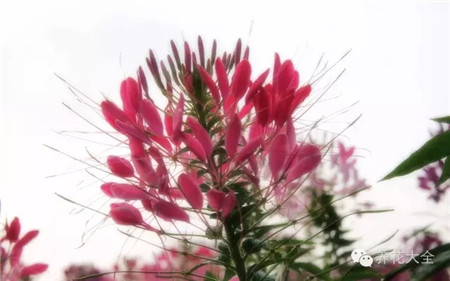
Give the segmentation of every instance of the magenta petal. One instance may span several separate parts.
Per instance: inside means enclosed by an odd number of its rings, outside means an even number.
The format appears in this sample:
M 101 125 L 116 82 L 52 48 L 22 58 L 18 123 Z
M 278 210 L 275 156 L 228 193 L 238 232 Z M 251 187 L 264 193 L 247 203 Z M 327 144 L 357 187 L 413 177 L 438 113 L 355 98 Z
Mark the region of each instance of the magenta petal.
M 215 63 L 215 67 L 219 88 L 222 95 L 222 99 L 225 100 L 228 96 L 230 87 L 228 78 L 226 70 L 224 65 L 221 59 L 217 58 Z
M 160 200 L 152 204 L 153 206 L 153 212 L 159 217 L 165 220 L 170 220 L 168 221 L 175 220 L 189 222 L 189 216 L 184 209 L 183 209 L 174 203 L 165 201 L 164 200 Z
M 241 163 L 245 161 L 259 148 L 262 143 L 262 139 L 263 138 L 259 137 L 252 140 L 243 147 L 236 156 L 234 160 L 237 164 Z
M 136 115 L 139 110 L 140 104 L 142 97 L 138 84 L 133 78 L 129 77 L 122 82 L 120 88 L 120 93 L 123 105 L 124 112 L 126 113 L 130 120 L 135 120 Z
M 142 101 L 140 108 L 140 112 L 144 120 L 145 120 L 149 127 L 152 132 L 153 133 L 157 135 L 163 135 L 163 126 L 162 121 L 157 109 L 154 104 L 150 101 L 146 99 Z
M 240 100 L 244 95 L 248 88 L 250 83 L 251 69 L 250 63 L 246 60 L 242 60 L 236 67 L 235 73 L 234 73 L 232 81 L 230 88 L 231 90 L 231 94 L 236 97 L 236 100 Z
M 266 80 L 269 73 L 270 69 L 268 69 L 257 78 L 252 84 L 247 94 L 245 99 L 246 103 L 250 102 L 253 98 L 254 96 L 257 92 L 262 86 L 262 85 L 265 81 Z
M 140 200 L 148 198 L 148 194 L 143 190 L 137 186 L 129 184 L 118 183 L 114 183 L 110 185 L 109 186 L 109 191 L 112 195 L 113 198 L 116 198 L 128 201 L 129 200 Z
M 181 132 L 183 120 L 184 106 L 184 99 L 183 95 L 181 95 L 176 107 L 174 114 L 173 121 L 173 138 L 175 142 L 178 142 L 181 136 Z
M 209 74 L 203 67 L 199 66 L 198 65 L 198 69 L 201 77 L 208 88 L 213 97 L 217 105 L 220 103 L 220 95 L 219 90 L 216 85 L 212 78 Z
M 230 191 L 225 198 L 222 210 L 222 215 L 225 220 L 234 209 L 236 205 L 236 201 L 237 201 L 235 196 L 234 191 Z
M 225 133 L 225 146 L 227 153 L 230 158 L 234 156 L 237 150 L 238 144 L 241 134 L 241 123 L 240 118 L 235 113 L 231 118 Z
M 103 115 L 108 123 L 115 129 L 119 131 L 119 129 L 116 123 L 117 119 L 123 122 L 129 122 L 129 119 L 125 113 L 112 102 L 108 100 L 106 100 L 101 103 L 101 108 Z
M 21 278 L 27 277 L 27 276 L 40 274 L 46 271 L 49 265 L 41 263 L 37 263 L 29 266 L 26 266 L 21 270 L 20 275 Z
M 127 203 L 114 203 L 110 204 L 110 211 L 109 213 L 111 217 L 117 224 L 122 225 L 141 225 L 145 224 L 143 220 L 142 216 L 139 210 L 135 207 Z
M 210 137 L 208 133 L 204 127 L 194 118 L 190 116 L 189 116 L 186 121 L 186 122 L 190 128 L 193 132 L 198 141 L 200 142 L 205 152 L 207 157 L 208 157 L 212 154 L 213 148 L 212 142 Z
M 271 145 L 269 149 L 269 166 L 272 172 L 272 176 L 274 179 L 278 178 L 280 171 L 284 168 L 286 160 L 289 154 L 289 145 L 288 138 L 285 134 L 281 134 L 276 136 L 273 140 Z
M 321 154 L 320 149 L 315 146 L 311 145 L 303 145 L 297 153 L 297 161 L 294 162 L 292 167 L 289 169 L 287 177 L 287 182 L 290 182 L 301 177 L 302 176 L 312 171 L 320 164 L 321 158 Z
M 183 141 L 189 149 L 201 162 L 206 163 L 206 154 L 201 143 L 199 141 L 189 134 L 183 133 L 182 138 Z
M 14 242 L 18 240 L 20 233 L 21 226 L 19 220 L 16 216 L 11 222 L 8 226 L 8 224 L 6 224 L 5 229 L 6 233 L 6 237 L 10 242 Z
M 134 174 L 134 170 L 130 162 L 127 160 L 121 157 L 115 156 L 108 156 L 107 160 L 107 164 L 112 173 L 117 176 L 122 177 L 132 177 Z
M 183 173 L 183 174 L 180 175 L 178 179 L 178 183 L 186 199 L 190 205 L 194 208 L 198 210 L 201 210 L 203 206 L 203 196 L 200 187 L 187 175 Z
M 208 203 L 212 208 L 212 209 L 216 211 L 220 211 L 222 209 L 226 195 L 227 194 L 223 192 L 216 189 L 211 189 L 206 193 Z

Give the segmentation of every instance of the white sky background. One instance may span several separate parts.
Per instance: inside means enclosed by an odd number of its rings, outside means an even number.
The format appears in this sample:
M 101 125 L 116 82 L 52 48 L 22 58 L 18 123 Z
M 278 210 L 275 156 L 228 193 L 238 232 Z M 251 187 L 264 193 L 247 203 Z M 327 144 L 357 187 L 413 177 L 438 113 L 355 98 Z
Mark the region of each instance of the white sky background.
M 315 117 L 327 116 L 359 100 L 347 113 L 324 125 L 326 130 L 337 131 L 344 126 L 342 120 L 349 122 L 362 113 L 362 118 L 343 135 L 345 143 L 357 146 L 360 159 L 360 172 L 375 186 L 364 197 L 376 202 L 378 206 L 396 208 L 396 212 L 385 215 L 371 215 L 357 221 L 356 235 L 364 236 L 360 244 L 366 248 L 380 241 L 397 229 L 405 233 L 414 225 L 432 224 L 449 238 L 449 195 L 439 208 L 425 201 L 427 195 L 419 190 L 414 176 L 375 184 L 387 172 L 428 139 L 428 130 L 433 124 L 428 118 L 449 114 L 449 4 L 417 2 L 347 2 L 337 5 L 330 2 L 317 2 L 313 5 L 291 1 L 247 1 L 243 3 L 235 1 L 72 1 L 2 1 L 0 5 L 1 79 L 1 158 L 0 177 L 1 218 L 20 216 L 24 230 L 39 228 L 42 234 L 25 250 L 25 261 L 42 261 L 50 264 L 50 270 L 39 280 L 60 280 L 61 269 L 70 262 L 93 261 L 101 265 L 111 265 L 123 247 L 124 236 L 116 233 L 114 224 L 107 222 L 82 248 L 78 249 L 86 221 L 93 213 L 70 214 L 73 206 L 55 196 L 54 191 L 86 203 L 92 200 L 86 196 L 99 196 L 98 183 L 82 171 L 83 165 L 43 146 L 47 144 L 82 159 L 88 158 L 84 147 L 95 149 L 96 144 L 55 133 L 61 130 L 95 131 L 63 106 L 64 101 L 83 113 L 82 107 L 53 73 L 57 73 L 97 101 L 102 101 L 102 94 L 117 100 L 119 84 L 124 77 L 133 75 L 139 65 L 144 65 L 148 50 L 152 47 L 161 60 L 170 51 L 169 40 L 173 39 L 181 45 L 184 38 L 196 47 L 196 37 L 199 33 L 207 43 L 216 38 L 222 51 L 231 49 L 239 37 L 251 47 L 251 59 L 258 73 L 272 65 L 274 51 L 279 52 L 284 59 L 291 58 L 304 78 L 308 76 L 322 54 L 331 64 L 351 48 L 351 53 L 324 81 L 323 86 L 341 70 L 347 68 L 344 75 L 326 97 L 332 99 L 315 107 Z M 138 247 L 128 243 L 124 253 L 132 256 Z M 142 256 L 150 259 L 152 254 L 147 251 Z M 80 135 L 89 139 L 97 138 L 92 135 Z

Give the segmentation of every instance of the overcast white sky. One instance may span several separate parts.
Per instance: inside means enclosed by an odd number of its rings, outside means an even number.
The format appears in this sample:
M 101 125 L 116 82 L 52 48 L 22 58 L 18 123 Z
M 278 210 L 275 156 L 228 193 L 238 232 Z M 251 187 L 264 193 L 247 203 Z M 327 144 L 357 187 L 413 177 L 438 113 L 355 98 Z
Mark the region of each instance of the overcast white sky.
M 181 42 L 185 39 L 195 44 L 197 35 L 201 34 L 207 43 L 215 37 L 223 50 L 230 49 L 239 37 L 252 47 L 251 59 L 259 70 L 271 65 L 274 51 L 279 52 L 283 58 L 292 58 L 305 78 L 323 53 L 326 60 L 333 62 L 351 48 L 351 53 L 326 79 L 332 80 L 337 72 L 345 68 L 346 72 L 328 96 L 329 100 L 317 106 L 313 116 L 327 116 L 359 100 L 349 112 L 324 125 L 327 130 L 336 131 L 344 125 L 338 121 L 350 122 L 362 112 L 361 120 L 345 133 L 345 142 L 358 147 L 362 174 L 373 184 L 428 138 L 429 118 L 449 114 L 449 4 L 445 2 L 393 1 L 342 2 L 338 3 L 316 1 L 312 4 L 296 1 L 2 1 L 0 5 L 1 139 L 0 197 L 2 202 L 1 218 L 20 216 L 24 229 L 39 228 L 42 234 L 25 253 L 27 261 L 43 261 L 51 264 L 50 271 L 40 280 L 58 280 L 62 267 L 72 261 L 95 260 L 99 264 L 111 264 L 122 248 L 124 237 L 116 234 L 114 225 L 107 223 L 83 248 L 76 249 L 91 213 L 70 214 L 73 206 L 55 196 L 54 191 L 88 203 L 98 192 L 98 186 L 82 170 L 83 165 L 46 148 L 42 144 L 50 145 L 79 158 L 88 158 L 84 147 L 95 148 L 96 144 L 55 133 L 61 130 L 94 131 L 63 106 L 62 102 L 70 103 L 77 110 L 84 110 L 54 73 L 59 74 L 99 102 L 103 95 L 117 98 L 119 83 L 124 77 L 133 75 L 139 65 L 143 65 L 149 48 L 154 49 L 161 59 L 169 52 L 169 39 Z M 423 200 L 428 196 L 418 191 L 414 176 L 375 185 L 366 197 L 377 201 L 379 206 L 396 208 L 395 214 L 374 216 L 360 222 L 359 235 L 368 236 L 361 244 L 370 246 L 398 228 L 404 232 L 411 227 L 411 222 L 432 223 L 442 229 L 449 217 L 449 196 L 439 210 Z M 125 253 L 132 255 L 134 248 L 130 246 Z M 80 135 L 91 140 L 94 135 Z

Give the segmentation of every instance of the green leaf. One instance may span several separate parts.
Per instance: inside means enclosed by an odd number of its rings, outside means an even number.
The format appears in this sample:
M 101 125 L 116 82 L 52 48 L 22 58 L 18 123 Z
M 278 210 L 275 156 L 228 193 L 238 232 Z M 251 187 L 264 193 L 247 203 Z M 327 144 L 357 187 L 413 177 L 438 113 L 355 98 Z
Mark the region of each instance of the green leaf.
M 309 273 L 320 280 L 332 281 L 330 280 L 332 280 L 328 274 L 328 272 L 326 272 L 317 266 L 311 263 L 295 262 L 297 263 L 291 263 L 290 268 L 300 273 L 308 272 Z
M 350 269 L 341 280 L 344 281 L 353 281 L 366 279 L 371 278 L 377 278 L 377 279 L 381 277 L 381 275 L 372 269 L 371 268 L 367 268 L 360 266 L 354 266 L 350 268 Z
M 446 252 L 445 252 L 438 255 L 432 259 L 432 264 L 422 264 L 415 273 L 414 275 L 415 276 L 411 278 L 411 281 L 424 281 L 431 277 L 436 273 L 439 271 L 448 267 L 450 267 L 450 251 Z
M 246 254 L 252 254 L 260 252 L 264 247 L 265 245 L 265 243 L 261 241 L 263 240 L 252 238 L 251 238 L 244 240 L 242 243 L 242 247 L 244 250 Z
M 206 272 L 205 276 L 204 281 L 217 281 L 219 280 L 218 277 L 211 272 L 210 271 L 206 271 Z
M 450 157 L 447 157 L 444 164 L 441 176 L 438 182 L 439 185 L 443 183 L 448 179 L 450 178 L 450 161 L 449 159 Z
M 434 137 L 423 145 L 423 146 L 413 153 L 404 161 L 399 165 L 390 173 L 381 180 L 386 180 L 392 178 L 405 175 L 410 173 L 433 162 L 435 162 L 449 155 L 450 155 L 450 131 L 447 131 Z
M 443 116 L 445 117 L 434 118 L 431 120 L 441 123 L 445 123 L 450 124 L 450 116 Z
M 416 269 L 423 266 L 428 266 L 428 264 L 423 264 L 417 263 L 413 260 L 410 261 L 410 262 L 398 267 L 390 272 L 384 276 L 384 281 L 394 280 L 393 279 L 394 277 L 403 272 L 409 270 Z M 430 253 L 434 256 L 436 257 L 433 261 L 437 260 L 438 256 L 443 255 L 445 255 L 443 259 L 448 258 L 450 258 L 448 256 L 450 252 L 450 243 L 448 243 L 434 248 L 428 251 Z M 420 254 L 418 255 L 421 256 L 426 253 L 426 251 Z

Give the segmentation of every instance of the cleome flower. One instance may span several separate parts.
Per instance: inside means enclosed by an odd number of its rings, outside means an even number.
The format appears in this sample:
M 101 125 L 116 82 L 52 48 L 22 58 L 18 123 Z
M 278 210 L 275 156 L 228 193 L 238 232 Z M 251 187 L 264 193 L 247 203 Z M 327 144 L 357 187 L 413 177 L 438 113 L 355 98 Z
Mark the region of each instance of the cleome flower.
M 36 263 L 29 265 L 24 265 L 21 259 L 25 245 L 28 245 L 39 233 L 38 229 L 29 231 L 20 237 L 21 229 L 20 221 L 16 216 L 10 223 L 6 222 L 4 229 L 5 233 L 0 239 L 0 279 L 6 281 L 10 281 L 29 280 L 31 276 L 40 274 L 46 271 L 49 265 L 42 263 Z

